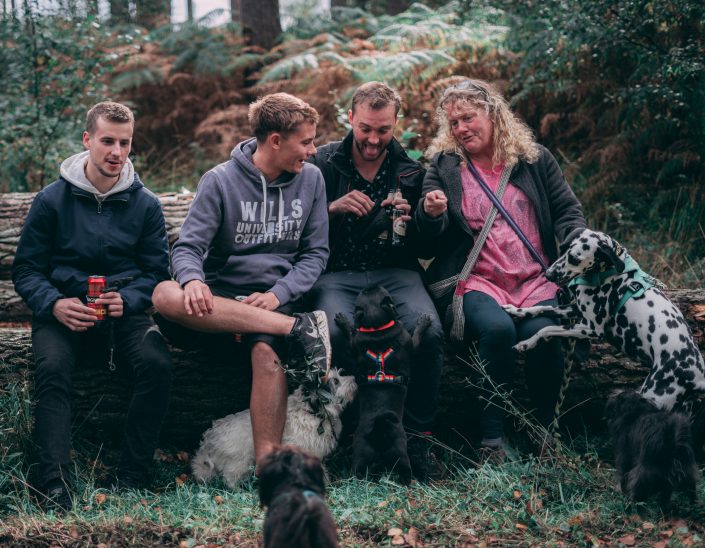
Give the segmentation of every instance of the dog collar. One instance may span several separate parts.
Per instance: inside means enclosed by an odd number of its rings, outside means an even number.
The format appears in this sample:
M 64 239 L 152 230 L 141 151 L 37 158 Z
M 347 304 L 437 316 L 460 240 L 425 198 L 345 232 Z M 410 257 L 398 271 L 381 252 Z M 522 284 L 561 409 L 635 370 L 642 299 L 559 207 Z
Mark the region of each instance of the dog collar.
M 360 332 L 366 333 L 369 332 L 376 332 L 385 330 L 394 326 L 395 324 L 395 320 L 392 320 L 387 323 L 381 326 L 377 327 L 360 327 L 356 329 Z
M 314 491 L 306 489 L 308 490 L 302 490 L 302 495 L 307 499 L 320 499 L 320 496 L 316 493 Z

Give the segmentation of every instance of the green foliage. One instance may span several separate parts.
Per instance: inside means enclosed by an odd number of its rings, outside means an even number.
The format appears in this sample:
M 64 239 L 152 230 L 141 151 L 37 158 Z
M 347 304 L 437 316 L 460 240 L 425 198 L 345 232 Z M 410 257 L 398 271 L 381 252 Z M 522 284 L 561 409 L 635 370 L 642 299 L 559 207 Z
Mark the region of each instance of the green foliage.
M 703 257 L 705 246 L 705 212 L 700 202 L 676 199 L 680 195 L 702 194 L 705 183 L 705 6 L 697 0 L 598 0 L 591 2 L 575 0 L 550 0 L 539 4 L 500 0 L 493 2 L 515 16 L 508 38 L 510 47 L 524 56 L 513 80 L 514 102 L 535 127 L 542 127 L 542 140 L 551 146 L 563 149 L 580 158 L 577 168 L 586 174 L 588 184 L 582 198 L 592 216 L 597 219 L 606 217 L 604 206 L 618 201 L 663 241 L 692 242 L 683 251 L 693 260 Z M 679 215 L 684 221 L 671 222 L 671 214 L 676 206 L 684 209 Z M 615 230 L 620 226 L 610 222 L 604 229 Z M 654 195 L 659 206 L 653 207 Z
M 0 188 L 13 191 L 37 190 L 55 178 L 58 163 L 76 150 L 76 144 L 80 139 L 86 109 L 95 102 L 105 99 L 106 91 L 100 79 L 110 70 L 109 57 L 101 45 L 106 36 L 101 26 L 91 18 L 70 18 L 59 15 L 38 15 L 27 2 L 21 18 L 0 18 L 0 78 L 3 83 L 0 93 L 0 109 L 4 114 L 3 123 L 0 127 L 0 162 L 3 166 Z

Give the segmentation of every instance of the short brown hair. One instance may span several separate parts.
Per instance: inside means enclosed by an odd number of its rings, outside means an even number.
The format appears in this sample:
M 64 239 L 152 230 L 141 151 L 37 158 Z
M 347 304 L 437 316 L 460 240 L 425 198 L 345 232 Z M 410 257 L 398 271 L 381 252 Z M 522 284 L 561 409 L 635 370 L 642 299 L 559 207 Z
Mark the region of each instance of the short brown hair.
M 88 112 L 86 118 L 86 130 L 89 134 L 93 134 L 96 128 L 98 118 L 102 117 L 106 120 L 115 123 L 131 123 L 134 127 L 134 116 L 131 110 L 125 105 L 115 102 L 105 101 L 107 102 L 101 102 L 93 106 Z
M 312 124 L 317 124 L 319 120 L 319 115 L 316 110 L 303 100 L 287 93 L 273 93 L 265 96 L 250 104 L 248 112 L 248 118 L 252 131 L 259 142 L 263 142 L 270 133 L 280 133 L 285 136 L 296 131 L 300 124 L 306 122 Z
M 401 99 L 399 94 L 387 85 L 381 82 L 376 81 L 372 81 L 359 86 L 354 93 L 352 99 L 352 112 L 354 113 L 357 105 L 366 104 L 373 110 L 378 110 L 384 108 L 390 104 L 393 104 L 395 108 L 395 114 L 398 114 L 401 107 Z

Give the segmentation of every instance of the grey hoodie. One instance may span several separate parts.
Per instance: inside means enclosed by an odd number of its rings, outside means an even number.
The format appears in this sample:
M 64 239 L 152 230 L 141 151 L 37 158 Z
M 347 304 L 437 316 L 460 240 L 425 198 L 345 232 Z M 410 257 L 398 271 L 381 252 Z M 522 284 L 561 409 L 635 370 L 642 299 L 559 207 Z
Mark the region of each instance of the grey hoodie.
M 254 138 L 238 144 L 232 151 L 230 161 L 221 164 L 206 173 L 199 182 L 197 192 L 180 232 L 180 236 L 172 251 L 172 271 L 181 286 L 194 279 L 205 281 L 216 295 L 231 297 L 257 291 L 272 291 L 282 305 L 300 297 L 309 290 L 325 268 L 329 253 L 328 242 L 328 216 L 324 181 L 318 168 L 307 163 L 299 174 L 286 173 L 269 184 L 251 159 L 257 144 Z

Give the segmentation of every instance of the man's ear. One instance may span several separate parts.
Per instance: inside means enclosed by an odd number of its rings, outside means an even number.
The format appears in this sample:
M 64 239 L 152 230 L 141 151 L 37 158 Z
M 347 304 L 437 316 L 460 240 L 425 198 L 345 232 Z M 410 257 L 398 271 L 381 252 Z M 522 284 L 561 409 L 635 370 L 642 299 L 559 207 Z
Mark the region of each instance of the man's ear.
M 272 149 L 277 150 L 281 147 L 281 145 L 283 138 L 281 134 L 277 132 L 271 132 L 267 137 L 266 141 Z
M 84 131 L 83 134 L 82 140 L 84 147 L 86 150 L 90 150 L 91 147 L 90 138 L 91 137 L 88 131 Z
M 348 119 L 351 125 L 353 122 L 353 113 L 352 109 L 349 109 L 348 112 Z

